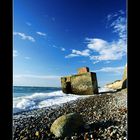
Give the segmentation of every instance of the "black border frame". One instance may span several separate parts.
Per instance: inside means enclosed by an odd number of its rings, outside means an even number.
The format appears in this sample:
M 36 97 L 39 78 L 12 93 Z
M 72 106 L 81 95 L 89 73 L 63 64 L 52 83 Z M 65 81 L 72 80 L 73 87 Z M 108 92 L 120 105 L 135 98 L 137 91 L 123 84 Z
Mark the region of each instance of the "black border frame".
M 12 138 L 12 98 L 12 74 L 13 76 L 12 69 L 12 61 L 13 57 L 12 48 L 13 39 L 12 34 L 12 26 L 13 28 L 12 19 L 13 12 L 12 9 L 12 0 L 1 0 L 0 3 L 0 20 L 0 54 L 0 71 L 1 69 L 0 75 L 0 82 L 1 80 L 0 87 L 0 126 L 1 130 L 0 131 L 0 139 L 7 140 L 11 140 Z

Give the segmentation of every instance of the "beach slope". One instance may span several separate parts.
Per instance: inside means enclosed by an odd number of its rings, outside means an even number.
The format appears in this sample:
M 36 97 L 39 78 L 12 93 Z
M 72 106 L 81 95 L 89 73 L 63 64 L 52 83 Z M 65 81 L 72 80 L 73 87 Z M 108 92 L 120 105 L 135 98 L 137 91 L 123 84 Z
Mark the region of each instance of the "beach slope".
M 98 95 L 90 95 L 83 98 L 72 101 L 59 106 L 54 106 L 47 108 L 38 109 L 30 111 L 28 111 L 16 114 L 13 117 L 13 134 L 14 140 L 46 140 L 59 139 L 81 140 L 88 139 L 95 140 L 99 140 L 123 139 L 121 140 L 127 139 L 127 89 L 124 89 L 119 91 L 108 93 L 110 92 L 100 94 Z M 55 138 L 55 136 L 50 132 L 50 128 L 52 124 L 56 119 L 62 115 L 70 113 L 74 113 L 72 112 L 76 112 L 78 113 L 82 116 L 85 123 L 85 126 L 79 131 L 70 136 L 63 138 Z

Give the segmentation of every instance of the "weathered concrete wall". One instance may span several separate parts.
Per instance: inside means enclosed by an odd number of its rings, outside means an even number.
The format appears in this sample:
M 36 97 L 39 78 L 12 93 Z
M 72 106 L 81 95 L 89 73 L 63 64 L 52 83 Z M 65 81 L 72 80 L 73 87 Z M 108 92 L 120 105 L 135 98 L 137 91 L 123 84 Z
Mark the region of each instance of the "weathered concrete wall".
M 96 78 L 96 74 L 95 73 L 87 72 L 88 73 L 78 74 L 80 75 L 75 75 L 71 76 L 71 87 L 72 93 L 80 95 L 88 95 L 97 94 L 98 90 L 97 82 Z
M 84 68 L 79 68 L 78 70 L 78 74 L 80 74 L 84 73 L 89 72 L 89 68 L 87 67 L 82 67 Z
M 83 72 L 80 74 L 70 76 L 62 77 L 61 78 L 62 91 L 65 93 L 68 93 L 80 95 L 87 95 L 98 94 L 98 86 L 97 82 L 96 73 L 90 72 L 85 72 L 85 69 L 84 72 Z
M 70 93 L 71 91 L 71 86 L 70 88 L 71 84 L 70 86 L 71 79 L 70 81 L 71 77 L 72 76 L 67 76 L 65 77 L 61 77 L 61 83 L 62 91 L 65 93 Z

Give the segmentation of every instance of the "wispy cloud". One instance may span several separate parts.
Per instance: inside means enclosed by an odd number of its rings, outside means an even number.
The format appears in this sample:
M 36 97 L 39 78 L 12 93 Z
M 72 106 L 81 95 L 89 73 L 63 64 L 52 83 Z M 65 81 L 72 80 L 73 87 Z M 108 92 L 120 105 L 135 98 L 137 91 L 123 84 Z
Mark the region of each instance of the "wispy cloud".
M 120 11 L 114 13 L 108 14 L 106 18 L 107 18 L 108 22 L 109 21 L 115 18 L 116 17 L 124 15 L 126 13 L 122 10 L 118 10 Z
M 88 45 L 86 46 L 94 52 L 99 53 L 96 55 L 90 55 L 90 59 L 93 60 L 98 61 L 102 61 L 107 60 L 105 61 L 112 60 L 120 60 L 126 53 L 125 43 L 124 42 L 120 40 L 115 42 L 116 41 L 111 42 L 107 42 L 106 40 L 94 38 L 92 39 L 87 39 L 88 41 Z
M 65 51 L 66 49 L 62 47 L 61 50 L 61 51 Z
M 120 38 L 121 39 L 126 40 L 127 35 L 126 31 L 127 33 L 127 20 L 125 16 L 125 12 L 121 10 L 119 10 L 119 11 L 113 14 L 109 14 L 107 17 L 107 24 L 109 24 L 109 27 L 113 28 L 113 32 L 117 33 Z
M 40 32 L 35 32 L 39 35 L 42 36 L 46 36 L 46 33 Z
M 113 20 L 110 25 L 111 28 L 113 28 L 113 32 L 118 34 L 119 39 L 111 42 L 109 42 L 107 41 L 102 39 L 98 39 L 94 38 L 90 39 L 87 38 L 86 40 L 88 41 L 87 47 L 92 50 L 98 53 L 98 55 L 94 55 L 89 57 L 91 58 L 89 59 L 98 61 L 109 60 L 118 60 L 122 59 L 123 56 L 126 55 L 127 51 L 127 43 L 126 45 L 127 36 L 126 29 L 127 31 L 126 24 L 127 26 L 126 21 L 127 23 L 126 18 L 121 15 L 125 13 L 121 10 L 117 13 L 113 14 L 109 16 L 111 21 L 112 20 Z M 115 21 L 114 19 L 115 17 Z
M 29 22 L 27 22 L 25 23 L 29 26 L 33 25 Z
M 124 70 L 124 67 L 126 66 L 122 66 L 118 67 L 104 67 L 100 69 L 96 70 L 93 71 L 95 72 L 105 72 L 109 73 L 122 74 Z
M 93 64 L 95 64 L 101 61 L 94 61 Z
M 17 50 L 13 50 L 13 57 L 19 56 L 18 55 L 18 51 Z
M 30 57 L 26 56 L 25 59 L 30 60 L 28 59 L 32 59 Z
M 113 20 L 111 19 L 118 16 L 118 13 L 113 13 L 115 14 L 109 14 L 107 15 L 107 19 L 108 21 Z
M 88 49 L 86 49 L 82 51 L 77 50 L 73 49 L 72 48 L 72 53 L 64 57 L 66 58 L 70 58 L 80 56 L 90 56 L 90 50 Z
M 108 61 L 121 60 L 123 56 L 125 56 L 127 52 L 127 29 L 126 27 L 127 23 L 125 15 L 124 17 L 124 13 L 121 9 L 120 11 L 115 13 L 116 14 L 111 14 L 107 16 L 107 22 L 111 22 L 109 26 L 111 29 L 112 27 L 112 32 L 117 34 L 118 35 L 118 39 L 116 40 L 108 41 L 101 38 L 89 38 L 87 37 L 85 38 L 87 46 L 86 45 L 86 49 L 82 50 L 72 50 L 72 53 L 66 56 L 65 57 L 65 58 L 69 58 L 81 56 L 85 56 L 89 57 L 90 60 L 95 64 L 101 61 Z
M 80 55 L 74 54 L 70 54 L 64 57 L 67 58 L 78 57 Z
M 58 49 L 62 51 L 66 51 L 67 50 L 63 47 L 59 47 L 55 45 L 52 45 L 52 47 Z
M 112 23 L 110 26 L 113 27 L 114 30 L 112 31 L 118 33 L 119 37 L 122 39 L 126 39 L 126 34 L 127 36 L 126 31 L 126 18 L 119 16 L 121 17 L 119 17 L 113 22 Z
M 75 54 L 76 54 L 80 56 L 89 56 L 90 54 L 90 50 L 88 49 L 82 51 L 74 50 L 73 48 L 72 53 Z
M 52 45 L 53 48 L 59 48 L 55 45 Z
M 14 35 L 17 35 L 21 37 L 21 39 L 25 40 L 29 40 L 30 41 L 35 42 L 35 39 L 31 36 L 23 34 L 25 33 L 18 32 L 14 32 Z

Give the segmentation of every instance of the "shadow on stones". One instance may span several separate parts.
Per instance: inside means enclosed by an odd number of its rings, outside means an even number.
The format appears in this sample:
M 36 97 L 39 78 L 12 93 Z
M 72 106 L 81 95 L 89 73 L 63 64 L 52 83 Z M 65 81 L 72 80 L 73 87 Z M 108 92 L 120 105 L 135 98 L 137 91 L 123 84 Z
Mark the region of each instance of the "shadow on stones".
M 99 130 L 99 128 L 104 129 L 108 128 L 110 126 L 114 126 L 119 125 L 120 122 L 111 120 L 107 120 L 109 121 L 102 121 L 89 124 L 87 124 L 87 128 L 84 127 L 86 126 L 84 126 L 80 128 L 78 133 L 84 133 L 88 131 L 93 130 L 94 131 L 95 130 Z
M 116 91 L 107 91 L 105 92 L 101 92 L 98 94 L 102 94 L 111 93 L 116 93 Z M 118 90 L 117 89 L 117 91 L 118 91 Z

